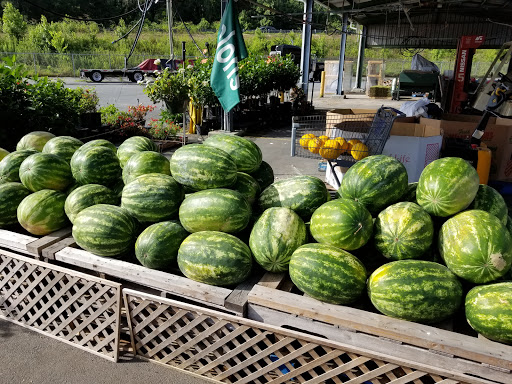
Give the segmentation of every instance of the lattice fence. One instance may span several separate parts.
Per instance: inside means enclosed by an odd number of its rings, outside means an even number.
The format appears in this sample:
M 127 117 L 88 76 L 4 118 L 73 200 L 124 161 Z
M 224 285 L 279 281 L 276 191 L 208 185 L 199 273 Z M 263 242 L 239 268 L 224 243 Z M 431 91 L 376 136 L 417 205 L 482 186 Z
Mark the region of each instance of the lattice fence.
M 109 281 L 31 259 L 6 251 L 0 251 L 0 318 L 16 323 L 111 360 L 117 361 L 119 354 L 119 336 L 121 301 L 121 285 Z
M 129 317 L 128 322 L 132 332 L 132 346 L 138 355 L 156 362 L 188 371 L 223 383 L 364 383 L 368 384 L 403 383 L 428 384 L 432 383 L 455 384 L 464 381 L 450 379 L 445 376 L 416 369 L 367 354 L 360 353 L 335 342 L 206 309 L 130 290 L 124 290 L 124 298 Z

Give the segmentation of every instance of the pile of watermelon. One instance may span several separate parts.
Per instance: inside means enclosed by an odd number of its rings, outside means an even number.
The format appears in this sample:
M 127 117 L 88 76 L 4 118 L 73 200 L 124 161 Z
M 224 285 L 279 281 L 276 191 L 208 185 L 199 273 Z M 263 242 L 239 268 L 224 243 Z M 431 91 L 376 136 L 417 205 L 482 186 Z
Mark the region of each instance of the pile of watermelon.
M 130 137 L 117 148 L 107 140 L 95 140 L 84 144 L 72 137 L 55 137 L 47 133 L 34 132 L 21 139 L 15 152 L 6 155 L 0 162 L 0 226 L 6 228 L 18 224 L 34 235 L 43 235 L 72 224 L 73 237 L 80 247 L 99 256 L 129 259 L 133 254 L 144 267 L 167 271 L 179 270 L 189 279 L 217 286 L 233 286 L 245 280 L 258 269 L 288 274 L 298 289 L 315 299 L 332 304 L 355 305 L 368 300 L 371 308 L 391 317 L 428 324 L 436 323 L 465 311 L 467 322 L 479 333 L 498 342 L 512 343 L 512 223 L 504 198 L 491 187 L 479 184 L 477 171 L 460 158 L 443 158 L 428 164 L 417 183 L 408 184 L 406 168 L 395 159 L 384 155 L 369 156 L 355 163 L 344 176 L 336 198 L 332 200 L 324 182 L 317 177 L 301 175 L 275 181 L 272 167 L 263 160 L 260 148 L 253 142 L 242 137 L 222 134 L 210 136 L 201 144 L 191 144 L 177 149 L 169 160 L 159 153 L 153 142 L 144 137 Z

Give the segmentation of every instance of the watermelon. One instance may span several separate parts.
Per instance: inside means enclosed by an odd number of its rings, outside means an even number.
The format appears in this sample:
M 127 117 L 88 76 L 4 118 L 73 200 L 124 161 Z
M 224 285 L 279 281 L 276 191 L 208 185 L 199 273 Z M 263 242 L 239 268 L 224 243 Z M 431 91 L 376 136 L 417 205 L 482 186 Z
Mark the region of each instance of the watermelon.
M 119 199 L 112 190 L 102 185 L 96 184 L 88 184 L 86 185 L 78 187 L 71 192 L 70 192 L 66 199 L 64 208 L 67 216 L 71 223 L 74 223 L 74 220 L 78 214 L 80 212 L 84 209 L 97 204 L 103 204 L 118 205 Z
M 303 220 L 291 209 L 282 207 L 275 207 L 265 210 L 255 223 L 250 234 L 249 241 L 249 245 L 255 260 L 260 265 L 266 270 L 272 272 L 284 272 L 288 270 L 288 266 L 293 252 L 300 246 L 306 243 L 307 238 L 306 227 Z
M 147 268 L 163 270 L 168 270 L 177 259 L 178 250 L 182 242 L 189 234 L 180 224 L 178 221 L 165 221 L 150 225 L 139 235 L 135 244 L 135 254 L 140 263 Z
M 136 220 L 123 208 L 116 206 L 104 204 L 99 204 L 83 209 L 75 218 L 72 230 L 72 234 L 77 244 L 83 249 L 99 256 L 113 257 L 121 255 L 132 249 L 136 238 L 138 227 Z
M 376 309 L 387 316 L 420 323 L 436 323 L 453 315 L 457 310 L 462 302 L 463 296 L 463 291 L 461 283 L 449 269 L 442 265 L 434 262 L 419 260 L 400 260 L 388 263 L 375 270 L 370 276 L 367 283 L 369 296 Z
M 405 192 L 400 199 L 400 201 L 407 202 L 411 202 L 416 203 L 416 191 L 418 183 L 419 182 L 411 182 L 413 183 L 409 183 Z
M 170 175 L 170 164 L 168 159 L 163 155 L 157 152 L 149 151 L 143 151 L 133 154 L 125 165 L 123 169 L 122 177 L 124 184 L 128 184 L 137 177 L 144 174 L 155 173 Z
M 506 225 L 508 214 L 508 208 L 506 203 L 504 199 L 500 193 L 495 189 L 487 185 L 480 184 L 476 195 L 473 201 L 468 208 L 470 210 L 474 209 L 481 210 L 488 212 L 496 216 L 505 225 Z
M 0 148 L 0 160 L 1 160 L 7 156 L 10 152 L 2 148 Z
M 118 197 L 119 201 L 122 195 L 122 191 L 125 185 L 121 177 L 118 180 L 113 182 L 109 187 L 112 191 L 112 192 Z
M 446 221 L 441 228 L 439 236 L 439 251 L 448 268 L 458 276 L 473 283 L 482 284 L 494 281 L 504 275 L 512 265 L 512 239 L 510 233 L 497 217 L 487 212 L 480 210 L 470 210 L 462 212 Z
M 71 159 L 70 165 L 73 176 L 78 183 L 83 184 L 99 184 L 108 186 L 116 182 L 121 176 L 122 171 L 116 154 L 108 146 L 90 146 L 85 149 L 81 148 L 75 152 Z
M 241 193 L 247 200 L 251 206 L 255 202 L 261 191 L 259 183 L 251 176 L 249 174 L 242 172 L 237 172 L 237 179 L 235 183 L 231 188 Z
M 512 235 L 512 219 L 508 214 L 507 217 L 506 227 L 510 234 Z M 1 162 L 0 164 L 1 166 Z
M 236 165 L 232 157 L 223 150 L 199 144 L 190 144 L 177 149 L 170 160 L 171 175 L 181 184 L 197 191 L 207 189 L 229 187 L 235 183 L 237 175 L 237 170 Z
M 155 173 L 140 176 L 123 188 L 121 199 L 121 206 L 134 217 L 141 222 L 155 223 L 156 222 L 168 220 L 177 216 L 180 205 L 184 198 L 184 193 L 182 188 L 171 176 Z
M 325 244 L 306 244 L 296 249 L 291 256 L 289 271 L 291 280 L 301 291 L 318 300 L 333 304 L 347 304 L 353 302 L 360 297 L 365 288 L 367 275 L 364 265 L 354 256 L 348 252 L 333 246 Z
M 23 161 L 28 157 L 39 152 L 33 150 L 19 150 L 21 151 L 16 151 L 9 154 L 4 158 L 0 162 L 0 183 L 11 182 L 21 182 L 19 175 L 19 169 Z
M 330 201 L 325 203 L 314 212 L 311 218 L 310 228 L 311 234 L 317 242 L 330 245 L 347 250 L 355 250 L 365 245 L 372 235 L 373 231 L 373 220 L 370 213 L 363 204 L 353 200 L 341 198 Z
M 464 160 L 456 157 L 446 157 L 434 161 L 427 165 L 420 175 L 416 192 L 417 203 L 421 206 L 431 215 L 445 217 L 453 215 L 467 208 L 471 203 L 477 194 L 479 187 L 479 176 L 475 169 Z
M 258 198 L 258 207 L 263 211 L 272 207 L 286 207 L 293 210 L 307 222 L 316 209 L 327 201 L 329 194 L 324 182 L 318 178 L 313 176 L 302 175 L 276 181 L 264 190 Z
M 375 246 L 378 251 L 387 258 L 392 260 L 413 259 L 419 258 L 428 250 L 432 243 L 434 234 L 434 229 L 433 222 L 429 214 L 418 205 L 411 202 L 401 202 L 390 206 L 380 212 L 375 222 L 374 235 Z
M 275 181 L 274 177 L 274 173 L 272 167 L 266 161 L 262 161 L 259 167 L 255 170 L 249 173 L 259 184 L 262 191 Z
M 465 303 L 465 310 L 466 318 L 470 326 L 476 331 L 488 339 L 508 344 L 512 344 L 512 281 L 473 287 L 466 296 Z
M 182 225 L 188 232 L 211 231 L 217 231 L 231 233 L 236 233 L 244 229 L 249 222 L 252 213 L 250 205 L 243 195 L 236 191 L 228 189 L 219 188 L 201 191 L 188 195 L 179 208 L 179 218 Z
M 146 151 L 150 151 L 157 152 L 158 149 L 155 143 L 150 139 L 146 137 L 142 136 L 134 136 L 127 139 L 121 144 L 117 150 L 117 154 L 121 166 L 123 169 L 131 156 L 139 152 Z
M 243 172 L 247 172 L 249 173 L 255 171 L 260 167 L 262 160 L 262 153 L 259 147 L 252 141 L 239 136 L 227 134 L 216 134 L 208 137 L 203 143 L 206 146 L 216 148 L 227 152 L 233 159 L 236 165 L 237 170 Z
M 8 182 L 6 183 L 0 184 L 0 227 L 3 228 L 18 223 L 17 216 L 17 209 L 22 200 L 32 192 L 20 183 L 14 182 Z
M 109 141 L 105 139 L 96 139 L 91 141 L 90 141 L 81 146 L 77 151 L 85 151 L 91 148 L 92 147 L 104 147 L 109 148 L 115 153 L 117 152 L 117 148 L 114 144 Z
M 47 153 L 56 155 L 64 159 L 69 163 L 74 152 L 84 144 L 82 141 L 73 137 L 69 136 L 59 136 L 49 140 L 45 145 L 42 150 L 43 153 Z
M 66 160 L 53 154 L 41 153 L 36 153 L 26 158 L 21 164 L 19 170 L 20 181 L 30 190 L 34 192 L 45 189 L 50 189 L 64 191 L 74 182 L 70 167 Z
M 404 165 L 394 158 L 383 155 L 374 155 L 365 158 L 357 162 L 347 170 L 343 178 L 339 190 L 339 194 L 345 198 L 355 200 L 361 202 L 372 214 L 376 214 L 387 206 L 399 201 L 407 189 L 408 185 L 408 176 Z
M 17 218 L 22 227 L 34 235 L 46 235 L 50 233 L 63 228 L 69 224 L 64 208 L 66 197 L 64 193 L 54 190 L 44 189 L 31 194 L 24 198 L 19 205 L 17 211 Z
M 252 257 L 249 247 L 239 239 L 232 235 L 223 232 L 209 231 L 203 231 L 191 234 L 184 240 L 179 248 L 177 257 L 179 269 L 187 277 L 193 280 L 212 285 L 221 286 L 228 286 L 240 283 L 249 277 L 252 266 Z
M 23 136 L 18 142 L 16 147 L 16 151 L 23 150 L 31 149 L 40 152 L 42 151 L 44 146 L 48 141 L 56 136 L 50 132 L 44 131 L 33 131 Z

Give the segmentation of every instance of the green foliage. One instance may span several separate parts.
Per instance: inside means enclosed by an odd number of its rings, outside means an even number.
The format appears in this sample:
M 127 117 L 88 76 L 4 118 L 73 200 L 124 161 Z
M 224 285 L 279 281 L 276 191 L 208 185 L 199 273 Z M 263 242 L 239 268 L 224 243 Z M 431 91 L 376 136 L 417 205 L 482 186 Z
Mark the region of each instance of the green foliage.
M 99 98 L 95 89 L 89 89 L 79 87 L 73 90 L 76 92 L 76 96 L 78 99 L 78 108 L 80 114 L 85 113 L 97 112 L 99 102 Z
M 188 84 L 188 80 L 184 75 L 185 70 L 181 69 L 177 72 L 172 72 L 166 67 L 154 81 L 145 84 L 144 92 L 154 104 L 160 101 L 163 101 L 168 109 L 174 112 L 183 112 L 184 105 L 189 99 L 189 94 L 190 88 Z
M 14 7 L 12 3 L 8 2 L 4 6 L 3 10 L 2 23 L 2 28 L 3 32 L 7 34 L 11 38 L 17 41 L 22 38 L 25 33 L 27 28 L 27 24 L 22 14 Z

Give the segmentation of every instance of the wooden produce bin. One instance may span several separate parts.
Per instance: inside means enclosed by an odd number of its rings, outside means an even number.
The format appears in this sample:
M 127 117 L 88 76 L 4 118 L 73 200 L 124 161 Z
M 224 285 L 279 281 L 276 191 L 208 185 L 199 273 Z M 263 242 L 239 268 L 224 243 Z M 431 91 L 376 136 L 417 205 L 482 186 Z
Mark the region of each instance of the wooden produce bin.
M 11 250 L 15 252 L 35 257 L 41 257 L 43 249 L 63 240 L 64 239 L 69 237 L 71 233 L 71 227 L 68 227 L 54 232 L 46 236 L 39 237 L 31 235 L 0 229 L 0 248 Z
M 301 294 L 291 292 L 294 286 L 285 274 L 275 274 L 267 273 L 251 291 L 249 295 L 248 315 L 250 319 L 285 328 L 316 335 L 329 341 L 342 343 L 363 351 L 368 355 L 375 354 L 386 356 L 387 361 L 428 372 L 429 375 L 439 375 L 463 383 L 512 383 L 512 346 L 495 342 L 479 337 L 474 337 L 444 329 L 396 319 L 364 310 L 340 305 L 327 304 Z M 409 382 L 400 380 L 396 382 Z

